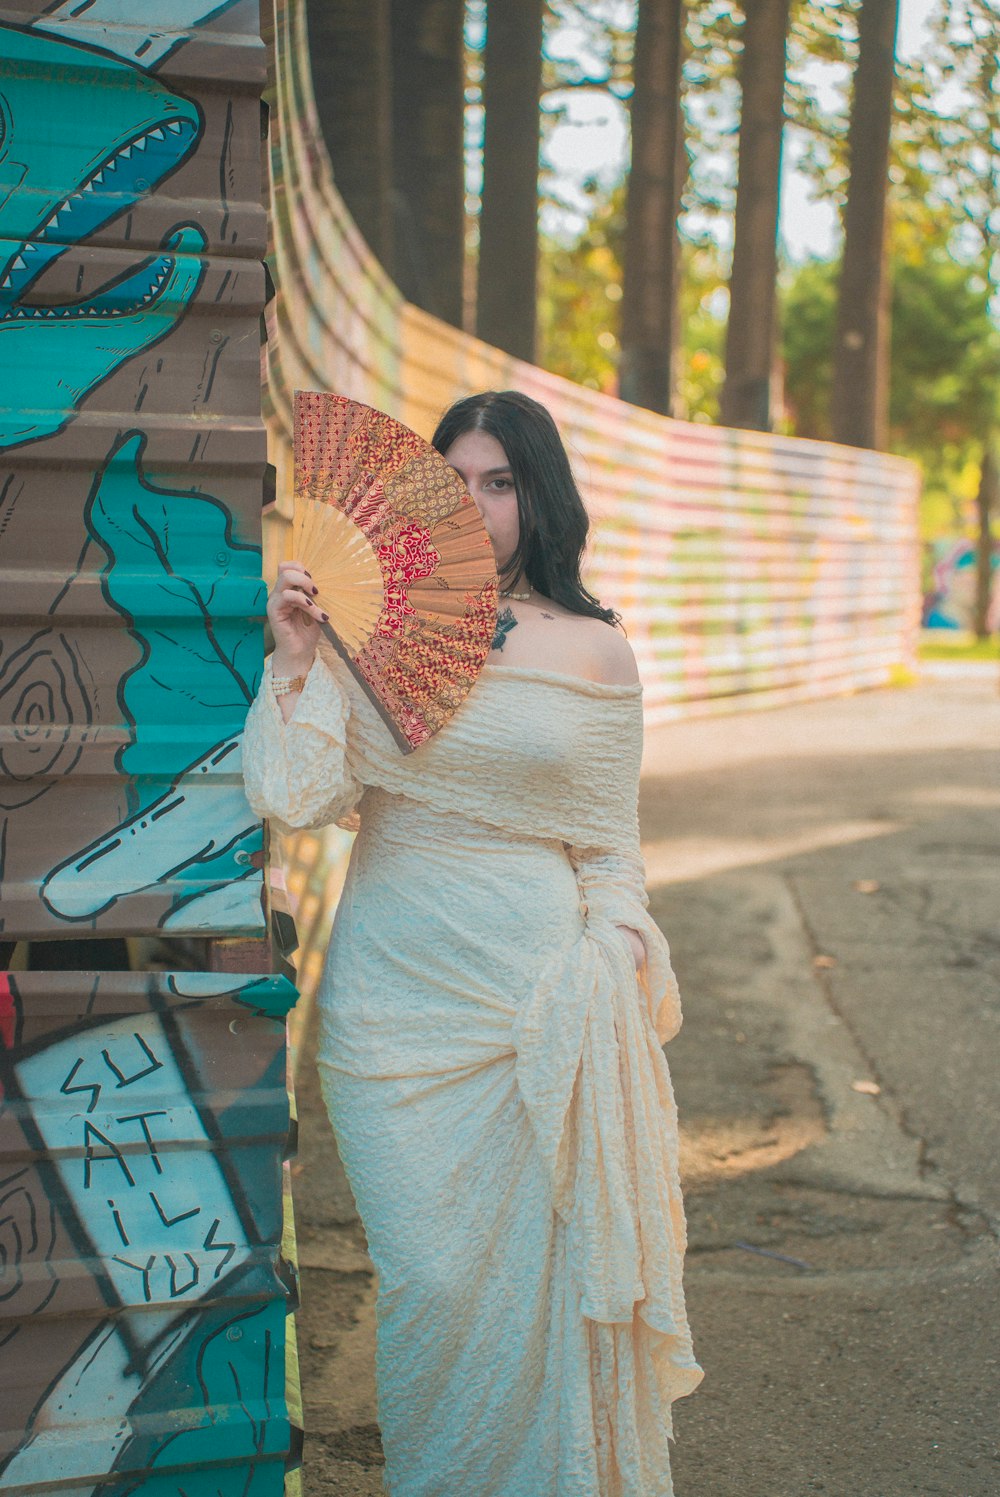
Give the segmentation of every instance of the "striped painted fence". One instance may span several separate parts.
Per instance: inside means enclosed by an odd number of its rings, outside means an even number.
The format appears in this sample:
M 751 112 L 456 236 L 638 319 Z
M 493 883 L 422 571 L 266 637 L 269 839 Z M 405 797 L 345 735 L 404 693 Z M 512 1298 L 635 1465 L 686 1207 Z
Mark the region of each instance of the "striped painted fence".
M 295 388 L 330 389 L 381 407 L 429 437 L 442 410 L 455 398 L 480 389 L 517 387 L 546 403 L 564 434 L 594 525 L 584 580 L 601 601 L 620 610 L 639 662 L 648 724 L 688 715 L 775 704 L 882 685 L 913 663 L 920 608 L 917 525 L 918 471 L 902 459 L 829 444 L 667 420 L 518 361 L 408 305 L 366 248 L 335 189 L 313 102 L 304 6 L 300 0 L 277 0 L 270 169 L 273 208 L 271 262 L 278 291 L 270 310 L 265 409 L 277 482 L 276 503 L 265 523 L 266 571 L 288 552 L 291 509 L 291 397 Z M 310 838 L 305 852 L 290 844 L 286 852 L 292 884 L 306 890 L 318 839 Z M 329 908 L 313 939 L 326 941 Z

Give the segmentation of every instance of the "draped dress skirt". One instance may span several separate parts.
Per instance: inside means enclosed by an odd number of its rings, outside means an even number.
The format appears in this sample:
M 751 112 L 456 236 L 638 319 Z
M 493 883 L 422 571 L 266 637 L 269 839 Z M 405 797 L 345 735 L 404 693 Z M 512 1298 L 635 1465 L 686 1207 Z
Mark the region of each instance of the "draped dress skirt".
M 376 1373 L 387 1491 L 394 1497 L 670 1497 L 671 1405 L 699 1383 L 681 1286 L 685 1230 L 679 1179 L 676 1109 L 662 1045 L 680 1026 L 680 1008 L 666 940 L 648 912 L 636 812 L 642 740 L 641 689 L 592 683 L 532 668 L 488 668 L 446 729 L 412 756 L 402 756 L 349 674 L 334 662 L 313 667 L 290 723 L 283 725 L 266 674 L 244 732 L 244 776 L 250 804 L 285 831 L 353 817 L 357 832 L 319 988 L 319 1067 L 326 1102 L 378 1275 Z M 621 925 L 638 930 L 647 954 L 640 974 Z
M 389 1491 L 410 1497 L 465 1493 L 560 1497 L 596 1493 L 587 1334 L 564 1262 L 565 1246 L 549 1183 L 518 1088 L 512 1025 L 554 943 L 580 934 L 583 923 L 575 874 L 561 840 L 524 840 L 456 813 L 442 813 L 403 797 L 368 791 L 320 989 L 319 1063 L 325 1098 L 378 1275 L 376 1370 Z
M 378 1276 L 376 1371 L 388 1490 L 396 1497 L 601 1497 L 613 1491 L 663 1497 L 671 1491 L 664 1437 L 658 1472 L 608 1479 L 615 1452 L 601 1450 L 593 1363 L 601 1354 L 567 1259 L 566 1233 L 519 1085 L 515 1022 L 560 945 L 568 952 L 584 933 L 585 909 L 566 845 L 559 839 L 529 839 L 380 790 L 368 790 L 320 988 L 319 1068 L 326 1102 Z

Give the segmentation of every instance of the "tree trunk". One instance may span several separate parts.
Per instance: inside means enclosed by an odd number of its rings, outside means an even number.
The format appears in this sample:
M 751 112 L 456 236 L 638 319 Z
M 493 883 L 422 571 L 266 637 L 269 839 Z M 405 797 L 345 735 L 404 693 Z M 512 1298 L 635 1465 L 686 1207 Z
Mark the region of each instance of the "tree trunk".
M 863 0 L 859 22 L 859 56 L 855 77 L 849 136 L 850 177 L 844 223 L 844 256 L 840 281 L 831 403 L 831 425 L 834 441 L 878 450 L 886 446 L 889 370 L 889 279 L 886 248 L 886 218 L 898 0 Z
M 405 296 L 418 306 L 458 327 L 462 326 L 464 232 L 464 0 L 391 0 L 393 103 L 394 244 L 393 261 L 396 281 Z
M 358 228 L 381 263 L 391 272 L 392 246 L 392 199 L 390 49 L 389 0 L 309 0 L 307 11 L 314 94 L 322 133 L 331 159 L 335 181 Z
M 622 400 L 665 414 L 671 414 L 678 325 L 679 242 L 676 226 L 686 162 L 680 99 L 681 70 L 686 9 L 684 0 L 640 0 L 635 41 L 634 88 L 631 110 L 631 163 L 627 191 L 619 390 Z
M 992 560 L 992 519 L 1000 508 L 1000 470 L 998 466 L 996 445 L 988 440 L 983 457 L 977 499 L 978 531 L 976 565 L 976 581 L 973 624 L 977 639 L 986 640 L 990 635 L 989 619 L 993 569 Z
M 789 0 L 746 0 L 741 69 L 742 93 L 735 231 L 727 335 L 725 380 L 721 400 L 721 418 L 724 425 L 770 431 L 772 423 L 771 395 L 776 341 L 777 244 Z
M 484 68 L 484 159 L 477 294 L 476 330 L 479 337 L 521 359 L 535 360 L 538 244 L 537 224 L 541 59 L 544 0 L 488 0 Z

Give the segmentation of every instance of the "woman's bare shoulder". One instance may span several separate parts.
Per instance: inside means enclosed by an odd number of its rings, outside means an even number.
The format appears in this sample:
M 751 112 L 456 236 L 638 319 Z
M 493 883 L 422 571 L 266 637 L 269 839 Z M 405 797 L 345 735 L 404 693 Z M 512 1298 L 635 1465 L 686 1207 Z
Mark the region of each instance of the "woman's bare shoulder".
M 559 652 L 562 668 L 591 680 L 604 684 L 623 685 L 639 684 L 640 679 L 633 651 L 624 633 L 618 628 L 600 619 L 570 614 L 568 609 L 560 620 Z
M 590 645 L 595 668 L 594 678 L 606 684 L 625 685 L 640 684 L 640 678 L 633 650 L 624 633 L 617 627 L 598 619 L 586 621 L 593 626 L 590 632 Z

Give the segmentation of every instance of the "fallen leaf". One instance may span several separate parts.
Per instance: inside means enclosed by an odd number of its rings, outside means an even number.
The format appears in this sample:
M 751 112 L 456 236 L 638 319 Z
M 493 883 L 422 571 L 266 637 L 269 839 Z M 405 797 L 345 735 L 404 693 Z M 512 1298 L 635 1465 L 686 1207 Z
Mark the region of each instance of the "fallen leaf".
M 855 891 L 866 894 L 870 894 L 878 891 L 881 887 L 879 881 L 871 879 L 862 879 L 854 882 L 852 886 Z
M 828 969 L 837 966 L 837 959 L 833 956 L 821 954 L 814 957 L 813 962 L 814 967 L 820 969 Z
M 861 1079 L 853 1081 L 851 1084 L 853 1090 L 864 1095 L 877 1096 L 881 1094 L 881 1087 L 873 1081 Z

